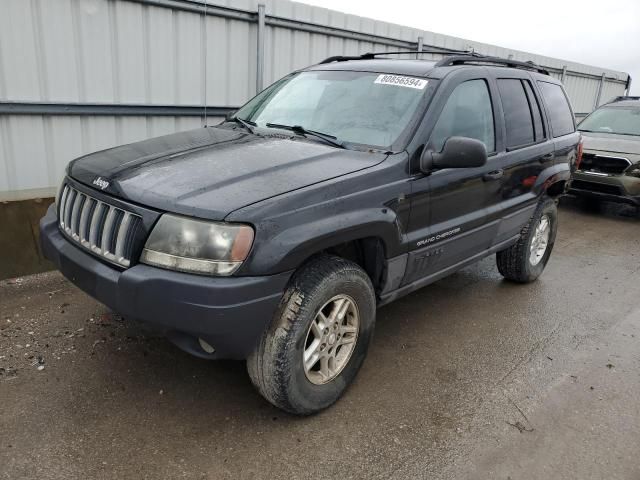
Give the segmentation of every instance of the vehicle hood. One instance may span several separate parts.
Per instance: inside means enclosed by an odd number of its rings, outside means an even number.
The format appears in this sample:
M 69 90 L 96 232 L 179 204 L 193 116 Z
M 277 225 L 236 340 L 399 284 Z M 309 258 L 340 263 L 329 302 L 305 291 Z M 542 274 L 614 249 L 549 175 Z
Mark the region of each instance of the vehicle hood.
M 630 154 L 635 157 L 640 154 L 640 137 L 625 135 L 621 135 L 602 133 L 581 132 L 583 139 L 583 145 L 585 150 L 591 150 L 622 154 Z
M 209 127 L 168 135 L 97 152 L 74 160 L 69 167 L 69 176 L 90 187 L 132 202 L 161 210 L 220 221 L 234 210 L 287 192 L 376 165 L 386 158 L 386 154 L 339 149 L 319 142 L 281 135 L 254 135 L 239 129 Z

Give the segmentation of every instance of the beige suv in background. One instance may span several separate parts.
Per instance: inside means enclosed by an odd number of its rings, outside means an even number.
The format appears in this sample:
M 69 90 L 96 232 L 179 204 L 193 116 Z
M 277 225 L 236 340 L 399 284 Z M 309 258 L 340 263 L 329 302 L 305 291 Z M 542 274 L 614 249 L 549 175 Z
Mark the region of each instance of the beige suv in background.
M 582 133 L 584 150 L 582 160 L 577 171 L 572 176 L 570 192 L 579 196 L 634 204 L 640 209 L 640 97 L 626 97 L 619 97 L 595 110 L 579 124 L 578 129 Z

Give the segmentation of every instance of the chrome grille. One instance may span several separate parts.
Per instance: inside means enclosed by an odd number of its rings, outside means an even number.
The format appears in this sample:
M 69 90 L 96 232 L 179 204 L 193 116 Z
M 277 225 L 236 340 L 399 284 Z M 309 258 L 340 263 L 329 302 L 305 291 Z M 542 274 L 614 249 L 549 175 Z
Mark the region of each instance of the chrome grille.
M 69 239 L 96 255 L 121 266 L 130 267 L 134 240 L 136 232 L 141 224 L 141 217 L 132 213 L 103 202 L 83 193 L 67 184 L 64 187 L 61 195 L 58 216 L 59 226 Z
M 579 169 L 587 173 L 615 175 L 616 174 L 620 174 L 632 164 L 627 158 L 621 157 L 605 156 L 588 153 L 584 153 Z

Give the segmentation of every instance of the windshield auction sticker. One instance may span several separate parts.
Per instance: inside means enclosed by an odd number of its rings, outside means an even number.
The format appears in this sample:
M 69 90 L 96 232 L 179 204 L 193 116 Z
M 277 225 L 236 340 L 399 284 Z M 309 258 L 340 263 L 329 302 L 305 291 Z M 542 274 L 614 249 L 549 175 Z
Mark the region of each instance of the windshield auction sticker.
M 428 81 L 424 79 L 411 77 L 387 74 L 380 74 L 376 79 L 374 83 L 378 84 L 399 86 L 417 89 L 423 89 L 428 85 Z

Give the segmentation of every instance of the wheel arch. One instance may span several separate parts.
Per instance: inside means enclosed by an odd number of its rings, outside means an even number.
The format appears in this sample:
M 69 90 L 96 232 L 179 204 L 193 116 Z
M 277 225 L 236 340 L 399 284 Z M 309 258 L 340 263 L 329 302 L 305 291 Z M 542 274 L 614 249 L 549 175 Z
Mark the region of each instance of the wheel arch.
M 402 253 L 402 238 L 400 222 L 395 212 L 389 208 L 372 208 L 354 210 L 336 215 L 327 214 L 312 221 L 294 225 L 290 221 L 286 228 L 276 228 L 270 234 L 258 240 L 244 270 L 248 274 L 270 274 L 286 271 L 296 270 L 317 255 L 329 253 L 353 261 L 365 270 L 376 288 L 383 283 L 384 271 L 386 260 Z
M 565 193 L 568 182 L 570 178 L 570 169 L 569 165 L 565 163 L 561 163 L 546 169 L 538 176 L 533 190 L 540 194 L 545 194 L 552 198 L 557 198 Z
M 378 236 L 369 236 L 351 240 L 327 247 L 309 256 L 303 263 L 303 265 L 319 255 L 327 254 L 337 256 L 353 262 L 360 266 L 368 275 L 376 293 L 380 292 L 385 283 L 386 271 L 386 248 L 383 239 Z

